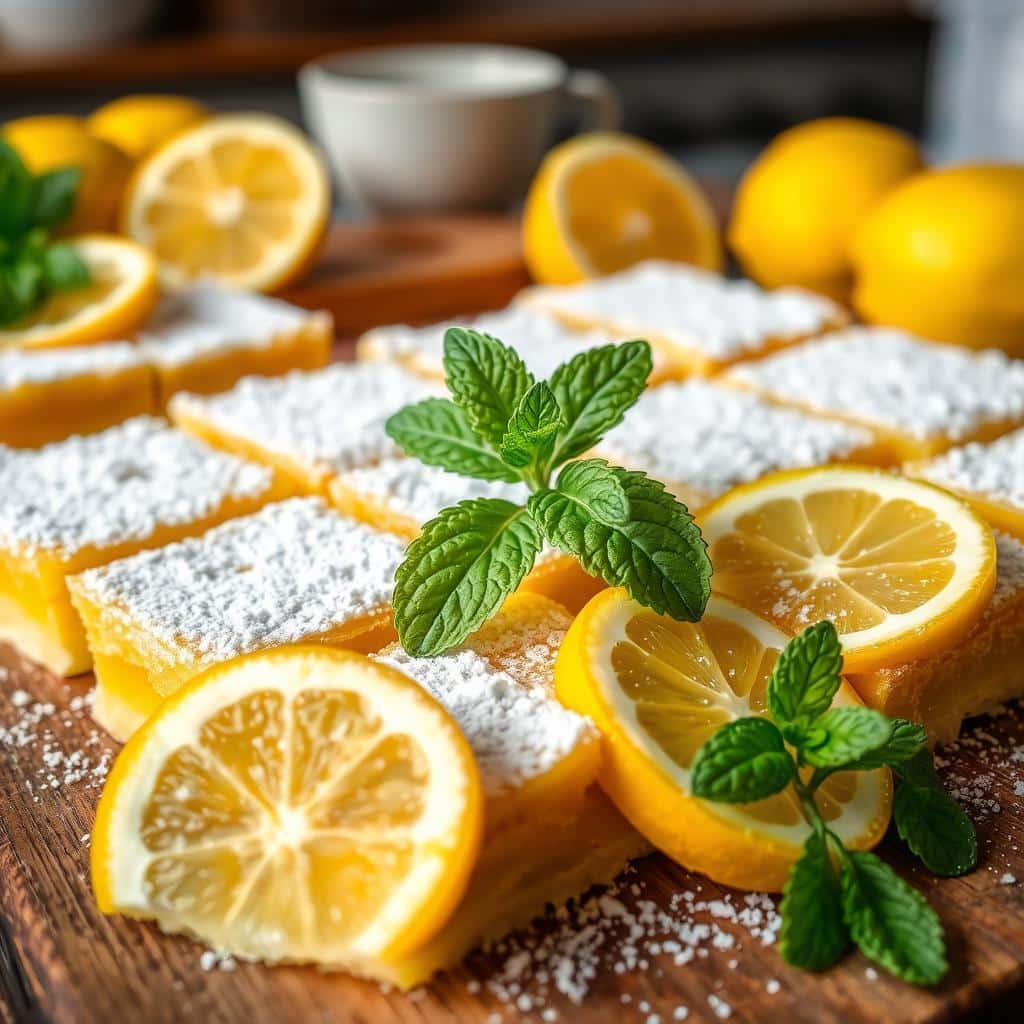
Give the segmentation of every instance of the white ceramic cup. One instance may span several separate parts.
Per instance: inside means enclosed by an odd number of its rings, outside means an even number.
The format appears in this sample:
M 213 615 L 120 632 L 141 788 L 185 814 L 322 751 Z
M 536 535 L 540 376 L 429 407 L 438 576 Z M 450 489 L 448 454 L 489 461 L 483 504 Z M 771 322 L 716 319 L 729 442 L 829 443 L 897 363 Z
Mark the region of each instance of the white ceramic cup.
M 381 213 L 506 207 L 522 197 L 564 113 L 575 112 L 583 130 L 610 130 L 619 126 L 619 97 L 604 77 L 594 72 L 570 70 L 561 59 L 541 51 L 496 45 L 448 44 L 384 48 L 332 55 L 307 63 L 299 72 L 299 89 L 305 119 L 324 150 L 346 198 Z

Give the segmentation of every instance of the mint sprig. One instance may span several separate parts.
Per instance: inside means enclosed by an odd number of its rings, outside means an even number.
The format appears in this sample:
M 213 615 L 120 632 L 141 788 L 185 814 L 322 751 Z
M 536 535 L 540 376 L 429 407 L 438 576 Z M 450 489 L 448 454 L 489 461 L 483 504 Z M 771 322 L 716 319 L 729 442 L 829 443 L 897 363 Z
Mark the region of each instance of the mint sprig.
M 0 140 L 0 327 L 6 327 L 26 317 L 53 293 L 83 286 L 91 281 L 88 269 L 69 244 L 50 242 L 49 233 L 71 215 L 81 174 L 78 167 L 59 168 L 37 176 L 31 174 L 18 154 L 8 143 Z
M 930 871 L 943 876 L 963 875 L 977 864 L 976 830 L 963 810 L 944 790 L 920 725 L 857 705 L 831 706 L 841 684 L 842 657 L 838 636 L 832 623 L 819 622 L 789 642 L 777 660 L 767 687 L 767 717 L 740 718 L 721 727 L 698 750 L 691 769 L 691 787 L 697 797 L 718 802 L 739 803 L 760 800 L 791 786 L 811 832 L 785 886 L 781 909 L 780 953 L 786 962 L 806 970 L 820 970 L 835 964 L 852 942 L 862 953 L 902 979 L 917 985 L 937 984 L 948 968 L 941 923 L 924 898 L 871 852 L 846 849 L 840 836 L 830 827 L 817 806 L 817 790 L 833 772 L 892 768 L 901 780 L 895 796 L 894 815 L 897 832 Z
M 536 381 L 516 352 L 497 339 L 467 328 L 450 328 L 444 338 L 444 364 L 450 399 L 429 399 L 404 408 L 387 420 L 387 434 L 409 455 L 425 463 L 479 479 L 524 483 L 531 493 L 523 506 L 487 498 L 463 502 L 427 522 L 397 571 L 393 601 L 398 635 L 407 652 L 417 656 L 434 656 L 459 644 L 493 614 L 532 568 L 544 541 L 577 558 L 584 570 L 626 590 L 641 604 L 684 621 L 699 620 L 709 597 L 711 567 L 700 532 L 688 510 L 656 481 L 593 458 L 574 462 L 614 427 L 642 394 L 652 367 L 650 347 L 644 340 L 589 349 L 557 368 L 549 381 Z

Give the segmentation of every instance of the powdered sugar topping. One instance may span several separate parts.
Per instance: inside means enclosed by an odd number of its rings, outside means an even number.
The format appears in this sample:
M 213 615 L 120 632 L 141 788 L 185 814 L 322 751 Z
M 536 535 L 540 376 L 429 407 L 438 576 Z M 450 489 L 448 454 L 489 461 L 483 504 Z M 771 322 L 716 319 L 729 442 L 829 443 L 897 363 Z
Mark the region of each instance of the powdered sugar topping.
M 763 348 L 768 340 L 796 339 L 817 333 L 846 320 L 844 312 L 828 299 L 796 289 L 786 288 L 768 292 L 749 281 L 732 281 L 713 273 L 671 262 L 646 261 L 620 273 L 570 286 L 532 289 L 521 300 L 571 321 L 592 323 L 620 337 L 647 337 L 669 342 L 719 360 L 735 359 Z
M 397 538 L 352 521 L 328 509 L 320 499 L 296 499 L 268 505 L 255 515 L 229 521 L 199 537 L 124 559 L 74 577 L 72 584 L 109 611 L 173 649 L 185 644 L 202 665 L 217 662 L 245 653 L 308 639 L 362 616 L 380 611 L 390 599 L 395 571 L 403 556 L 405 545 Z
M 647 473 L 669 485 L 682 484 L 710 499 L 737 485 L 756 479 L 773 470 L 817 465 L 850 456 L 856 449 L 869 445 L 873 439 L 867 430 L 776 406 L 756 396 L 703 381 L 693 380 L 679 384 L 668 384 L 646 391 L 620 424 L 600 443 L 600 453 L 612 461 Z
M 942 437 L 955 441 L 969 438 L 985 425 L 1024 417 L 1024 364 L 994 350 L 979 352 L 927 342 L 900 331 L 877 328 L 853 328 L 729 371 L 729 378 L 779 399 L 826 413 L 850 417 L 872 426 L 898 431 L 919 439 Z
M 111 342 L 111 343 L 65 348 L 26 350 L 11 348 L 0 351 L 0 391 L 9 391 L 28 384 L 44 384 L 86 376 L 102 376 L 111 375 L 146 363 L 147 359 L 139 347 L 127 342 Z
M 206 398 L 186 393 L 175 395 L 170 404 L 172 414 L 197 418 L 224 432 L 325 473 L 350 469 L 399 454 L 398 448 L 385 433 L 384 425 L 389 416 L 405 405 L 439 393 L 438 389 L 415 375 L 396 366 L 371 364 L 355 365 L 335 364 L 319 371 L 290 373 L 278 378 L 246 377 L 228 392 Z
M 72 437 L 36 450 L 0 450 L 0 544 L 29 554 L 37 550 L 57 550 L 68 554 L 89 546 L 104 547 L 130 540 L 144 540 L 161 527 L 190 524 L 213 514 L 226 500 L 256 499 L 272 486 L 272 474 L 266 468 L 216 450 L 152 417 L 138 417 L 94 435 Z
M 1018 508 L 1024 508 L 1024 430 L 1017 430 L 989 444 L 973 443 L 953 449 L 921 466 L 914 467 L 915 474 L 942 486 Z
M 999 611 L 1009 602 L 1018 598 L 1024 590 L 1024 543 L 1002 532 L 995 531 L 994 535 L 996 543 L 997 559 L 996 585 L 991 601 L 982 618 L 982 623 L 994 613 Z

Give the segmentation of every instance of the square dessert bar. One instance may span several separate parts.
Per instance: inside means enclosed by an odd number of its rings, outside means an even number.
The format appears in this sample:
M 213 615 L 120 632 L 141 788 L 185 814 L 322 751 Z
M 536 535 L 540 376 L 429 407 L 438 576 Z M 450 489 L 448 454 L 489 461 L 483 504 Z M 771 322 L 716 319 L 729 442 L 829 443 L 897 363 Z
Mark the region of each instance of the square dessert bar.
M 933 743 L 942 744 L 955 740 L 965 719 L 995 710 L 1002 703 L 1024 695 L 1024 543 L 997 531 L 997 579 L 994 593 L 989 605 L 965 640 L 954 650 L 935 656 L 848 678 L 866 704 L 892 716 L 911 718 L 924 724 Z
M 201 532 L 233 516 L 248 514 L 284 494 L 270 470 L 218 451 L 154 418 L 140 417 L 93 435 L 75 437 L 34 450 L 0 449 L 0 636 L 58 674 L 71 675 L 87 671 L 91 663 L 82 624 L 72 607 L 66 583 L 66 576 Z
M 45 349 L 7 349 L 0 352 L 0 444 L 18 448 L 32 448 L 63 439 L 72 434 L 94 433 L 128 418 L 157 411 L 154 373 L 142 351 L 126 341 L 69 348 Z
M 210 394 L 226 390 L 246 375 L 275 376 L 297 369 L 317 369 L 327 364 L 333 339 L 333 324 L 329 313 L 308 311 L 276 299 L 201 281 L 180 293 L 164 298 L 139 338 L 139 344 L 156 370 L 161 408 L 178 391 Z
M 876 462 L 880 456 L 871 433 L 862 428 L 779 406 L 752 394 L 697 379 L 682 383 L 673 383 L 646 391 L 620 424 L 603 439 L 595 453 L 629 469 L 640 470 L 660 481 L 693 511 L 739 484 L 750 482 L 772 471 L 841 461 Z
M 411 658 L 395 645 L 375 656 L 415 679 L 452 713 L 473 749 L 481 774 L 485 799 L 485 832 L 481 853 L 463 900 L 439 934 L 412 953 L 374 966 L 373 975 L 407 988 L 426 980 L 436 971 L 458 963 L 472 948 L 526 925 L 549 904 L 558 905 L 596 884 L 609 882 L 632 857 L 648 852 L 648 846 L 602 795 L 595 782 L 599 759 L 598 733 L 590 721 L 563 707 L 553 695 L 553 662 L 572 616 L 557 604 L 535 595 L 513 595 L 487 627 L 458 650 L 433 658 Z
M 422 526 L 445 508 L 471 498 L 492 497 L 524 504 L 529 494 L 525 485 L 476 480 L 425 465 L 414 459 L 399 457 L 383 460 L 375 465 L 341 472 L 330 481 L 328 489 L 331 502 L 346 515 L 411 540 L 419 535 Z M 554 599 L 576 612 L 604 585 L 603 581 L 584 573 L 576 559 L 546 547 L 520 588 Z
M 399 539 L 343 517 L 315 498 L 299 498 L 268 505 L 254 515 L 232 520 L 197 537 L 84 572 L 68 581 L 73 600 L 84 622 L 94 660 L 97 684 L 93 715 L 115 737 L 124 741 L 161 701 L 204 668 L 255 651 L 296 642 L 329 644 L 365 651 L 376 650 L 394 638 L 390 600 L 395 572 L 405 548 Z
M 450 321 L 424 326 L 393 325 L 375 328 L 362 336 L 357 343 L 357 355 L 361 361 L 392 361 L 428 378 L 444 380 L 443 345 L 445 331 L 451 326 L 465 326 L 495 337 L 516 349 L 537 380 L 548 379 L 557 367 L 585 349 L 604 345 L 626 338 L 594 330 L 584 332 L 571 330 L 551 314 L 521 304 L 471 319 Z M 682 374 L 671 349 L 653 342 L 652 346 L 653 368 L 649 381 L 652 385 Z
M 958 443 L 994 438 L 1024 422 L 1024 363 L 994 350 L 978 351 L 928 342 L 900 331 L 880 328 L 851 328 L 768 358 L 757 363 L 734 368 L 721 378 L 724 382 L 753 390 L 773 400 L 868 427 L 888 450 L 892 461 L 925 458 Z
M 326 494 L 329 479 L 339 472 L 401 454 L 383 428 L 390 415 L 407 404 L 441 393 L 437 386 L 395 365 L 336 364 L 314 372 L 294 372 L 278 378 L 247 377 L 226 393 L 206 398 L 182 392 L 171 400 L 169 413 L 177 425 L 214 445 L 265 463 L 284 473 L 298 487 L 308 494 Z
M 955 492 L 970 502 L 979 514 L 994 527 L 1024 540 L 1024 430 L 1017 430 L 987 444 L 976 442 L 950 450 L 930 460 L 908 464 L 905 468 L 907 474 L 933 483 Z
M 602 330 L 617 337 L 641 337 L 671 353 L 676 366 L 686 375 L 708 376 L 733 362 L 757 358 L 769 352 L 847 323 L 848 317 L 841 307 L 825 298 L 794 288 L 765 291 L 749 281 L 732 281 L 714 273 L 672 262 L 648 261 L 616 274 L 569 286 L 530 288 L 518 300 L 553 315 L 570 327 L 582 330 Z

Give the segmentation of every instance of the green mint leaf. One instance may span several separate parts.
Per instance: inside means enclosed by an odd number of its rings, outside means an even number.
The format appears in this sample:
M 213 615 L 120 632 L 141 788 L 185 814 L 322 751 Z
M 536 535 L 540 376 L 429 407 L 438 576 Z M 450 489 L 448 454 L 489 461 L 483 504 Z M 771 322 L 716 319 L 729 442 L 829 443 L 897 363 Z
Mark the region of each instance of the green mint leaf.
M 948 877 L 964 874 L 976 867 L 978 854 L 976 833 L 972 822 L 959 804 L 942 789 L 903 782 L 897 789 L 893 803 L 894 818 L 899 835 L 930 871 L 937 875 Z
M 920 725 L 906 719 L 891 719 L 893 730 L 889 740 L 884 744 L 846 767 L 847 769 L 860 771 L 877 769 L 884 766 L 899 767 L 916 758 L 923 751 L 930 767 L 931 763 L 931 753 L 924 748 L 927 741 L 927 731 Z
M 544 463 L 551 453 L 554 442 L 554 437 L 562 422 L 561 411 L 548 383 L 538 382 L 531 387 L 520 401 L 509 422 L 499 448 L 500 457 L 509 465 L 520 468 Z
M 850 941 L 843 917 L 839 883 L 829 855 L 825 836 L 815 831 L 806 840 L 803 853 L 793 866 L 784 889 L 780 910 L 782 921 L 779 939 L 781 956 L 789 965 L 813 971 L 827 969 L 840 959 Z
M 34 199 L 32 215 L 32 223 L 37 226 L 49 229 L 55 228 L 68 219 L 73 211 L 76 194 L 81 178 L 81 169 L 75 165 L 50 171 L 36 177 L 34 183 Z
M 768 683 L 767 700 L 770 715 L 779 724 L 809 722 L 828 710 L 839 687 L 842 668 L 842 653 L 840 641 L 834 625 L 828 621 L 822 621 L 811 626 L 788 643 L 779 656 Z
M 513 592 L 532 567 L 543 542 L 537 528 L 524 509 L 501 499 L 481 498 L 467 500 L 445 510 L 424 526 L 421 536 L 412 542 L 397 572 L 393 598 L 396 628 L 405 651 L 416 656 L 433 656 L 459 644 L 498 609 L 506 597 Z
M 934 765 L 933 755 L 930 750 L 923 748 L 912 756 L 894 764 L 895 769 L 906 782 L 925 787 L 943 789 L 943 785 Z
M 642 605 L 681 621 L 697 621 L 702 615 L 710 593 L 711 564 L 699 530 L 685 506 L 666 493 L 663 485 L 640 473 L 609 466 L 619 482 L 629 504 L 629 518 L 618 526 L 599 521 L 587 514 L 584 506 L 561 490 L 561 476 L 558 489 L 542 489 L 529 498 L 528 509 L 549 542 L 578 559 L 586 572 L 600 577 L 613 586 L 622 586 Z
M 610 526 L 621 526 L 630 519 L 630 504 L 617 470 L 602 459 L 590 459 L 571 463 L 562 470 L 556 484 L 557 493 L 572 502 L 573 513 L 579 517 L 578 529 L 585 530 L 588 523 L 593 522 Z
M 876 751 L 887 743 L 893 732 L 893 721 L 878 712 L 861 706 L 843 706 L 830 709 L 813 723 L 813 729 L 822 733 L 823 738 L 819 745 L 803 745 L 800 753 L 806 762 L 816 767 L 831 769 L 842 769 Z
M 557 435 L 552 456 L 552 465 L 557 466 L 589 450 L 611 429 L 618 424 L 643 392 L 653 366 L 650 347 L 646 341 L 639 340 L 584 350 L 556 369 L 549 382 L 562 413 L 564 424 Z
M 37 304 L 41 295 L 42 281 L 42 270 L 33 260 L 23 259 L 17 262 L 0 267 L 0 325 L 9 325 L 17 322 L 27 315 Z
M 443 361 L 447 385 L 456 403 L 465 410 L 470 424 L 478 437 L 497 449 L 520 402 L 535 381 L 522 360 L 514 350 L 491 336 L 466 328 L 452 327 L 445 332 Z
M 0 140 L 0 235 L 9 238 L 23 233 L 31 226 L 32 220 L 35 187 L 33 178 L 16 150 L 5 141 Z
M 480 479 L 515 482 L 520 479 L 519 474 L 500 459 L 496 453 L 480 440 L 470 425 L 466 412 L 449 399 L 431 398 L 404 407 L 389 418 L 385 425 L 386 432 L 407 454 L 426 464 Z
M 767 719 L 751 717 L 734 720 L 720 727 L 698 750 L 691 769 L 691 789 L 696 796 L 712 801 L 730 803 L 748 803 L 766 798 L 785 788 L 793 780 L 795 766 L 777 727 Z
M 55 243 L 47 247 L 42 254 L 42 265 L 44 280 L 48 289 L 58 291 L 81 287 L 90 283 L 90 272 L 73 247 L 66 243 Z
M 948 967 L 941 925 L 936 914 L 922 896 L 873 854 L 861 851 L 846 851 L 842 862 L 841 881 L 843 916 L 854 942 L 863 954 L 903 980 L 919 985 L 933 985 L 941 979 Z

